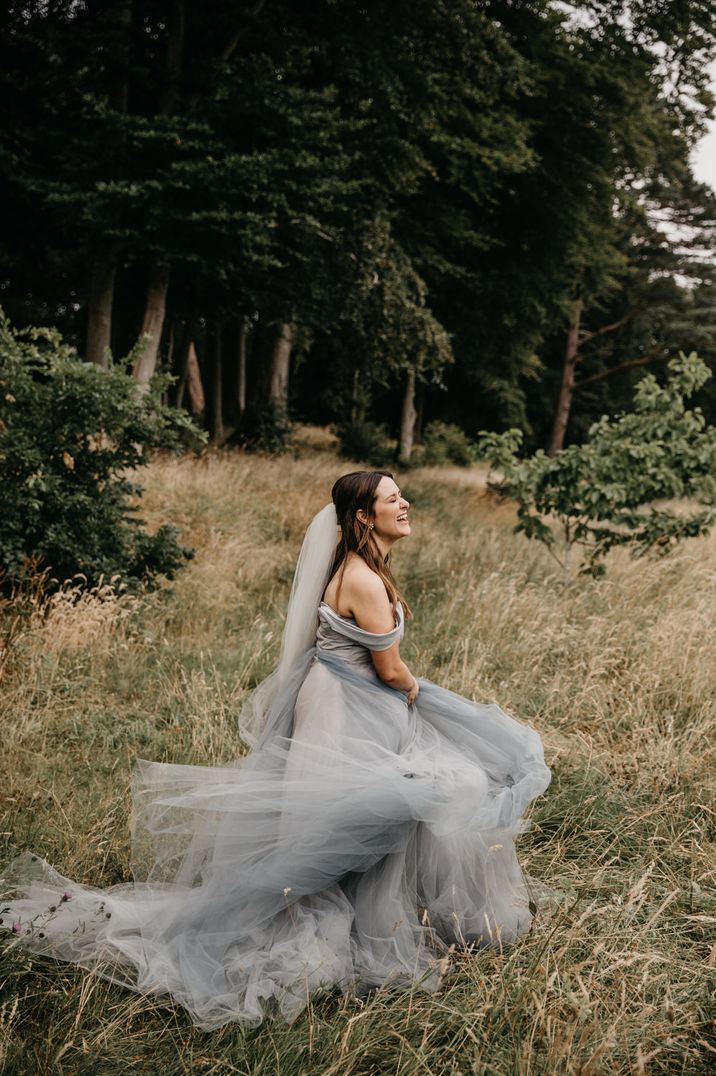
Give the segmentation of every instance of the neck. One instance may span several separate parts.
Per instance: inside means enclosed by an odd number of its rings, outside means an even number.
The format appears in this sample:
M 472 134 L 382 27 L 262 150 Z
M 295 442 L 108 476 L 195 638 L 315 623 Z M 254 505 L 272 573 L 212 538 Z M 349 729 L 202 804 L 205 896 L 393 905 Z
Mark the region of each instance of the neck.
M 389 539 L 377 534 L 374 531 L 373 538 L 384 560 L 386 559 L 390 552 L 395 541 L 395 539 Z

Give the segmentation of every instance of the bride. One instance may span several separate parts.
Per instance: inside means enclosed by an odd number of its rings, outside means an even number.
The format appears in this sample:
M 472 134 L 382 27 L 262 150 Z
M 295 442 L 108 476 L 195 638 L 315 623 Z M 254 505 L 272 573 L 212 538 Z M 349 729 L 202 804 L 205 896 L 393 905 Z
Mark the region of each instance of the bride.
M 407 502 L 389 472 L 361 471 L 341 476 L 332 489 L 332 502 L 316 515 L 306 532 L 292 587 L 279 665 L 253 692 L 240 715 L 240 733 L 253 749 L 245 758 L 223 768 L 138 762 L 133 779 L 133 851 L 135 882 L 102 890 L 70 882 L 37 856 L 24 852 L 4 873 L 0 922 L 10 944 L 84 966 L 139 993 L 167 995 L 186 1008 L 195 1024 L 209 1030 L 233 1021 L 256 1025 L 268 1014 L 293 1020 L 319 987 L 362 992 L 385 982 L 437 989 L 451 945 L 502 946 L 527 931 L 531 921 L 528 892 L 513 846 L 526 807 L 550 782 L 539 735 L 492 705 L 477 704 L 413 675 L 399 654 L 408 609 L 388 566 L 393 545 L 411 533 Z

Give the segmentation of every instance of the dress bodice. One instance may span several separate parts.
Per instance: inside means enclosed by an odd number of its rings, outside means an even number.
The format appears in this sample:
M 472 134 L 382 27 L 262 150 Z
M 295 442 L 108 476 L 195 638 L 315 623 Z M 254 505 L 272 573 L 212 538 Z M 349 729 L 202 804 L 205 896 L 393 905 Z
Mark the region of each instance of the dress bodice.
M 258 736 L 252 752 L 223 767 L 139 761 L 133 780 L 133 860 L 143 881 L 100 889 L 67 879 L 29 851 L 2 869 L 0 942 L 99 971 L 104 978 L 154 999 L 169 998 L 186 1009 L 195 1025 L 209 1032 L 236 1020 L 253 1028 L 267 1015 L 294 1022 L 315 989 L 360 995 L 381 985 L 438 990 L 454 946 L 500 947 L 528 931 L 531 921 L 530 896 L 513 849 L 525 807 L 550 781 L 538 734 L 492 705 L 479 705 L 423 679 L 416 700 L 380 681 L 371 661 L 371 651 L 384 650 L 403 637 L 403 609 L 395 605 L 395 626 L 386 633 L 369 633 L 328 606 L 309 604 L 304 611 L 317 615 L 316 652 L 310 647 L 272 698 L 262 683 L 253 702 L 274 725 Z
M 398 601 L 395 608 L 396 625 L 393 629 L 384 633 L 373 633 L 360 628 L 353 618 L 342 616 L 326 603 L 321 601 L 318 611 L 319 622 L 316 639 L 316 646 L 319 652 L 328 653 L 354 666 L 372 669 L 370 652 L 387 650 L 393 644 L 402 640 L 404 632 L 404 616 L 402 606 Z

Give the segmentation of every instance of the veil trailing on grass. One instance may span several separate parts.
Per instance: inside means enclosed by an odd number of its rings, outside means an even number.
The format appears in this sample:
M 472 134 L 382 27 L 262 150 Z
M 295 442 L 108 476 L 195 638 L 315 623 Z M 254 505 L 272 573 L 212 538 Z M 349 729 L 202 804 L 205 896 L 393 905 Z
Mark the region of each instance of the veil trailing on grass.
M 239 729 L 243 740 L 252 747 L 265 743 L 276 735 L 290 734 L 290 728 L 286 727 L 286 717 L 290 718 L 291 700 L 296 694 L 315 644 L 318 621 L 318 607 L 328 581 L 336 550 L 338 525 L 335 507 L 331 501 L 314 516 L 306 531 L 295 570 L 287 611 L 279 663 L 276 669 L 257 686 L 244 704 L 239 719 Z
M 336 514 L 331 504 L 318 513 L 307 530 L 295 573 L 278 668 L 252 693 L 241 715 L 241 731 L 254 750 L 220 767 L 137 760 L 132 777 L 132 854 L 134 882 L 102 888 L 71 881 L 38 856 L 25 851 L 3 871 L 0 935 L 34 953 L 78 964 L 141 994 L 165 996 L 184 1007 L 196 1025 L 209 1030 L 235 1021 L 256 1026 L 267 1014 L 295 1020 L 318 988 L 360 992 L 387 983 L 437 990 L 453 945 L 502 946 L 524 934 L 531 924 L 530 893 L 516 855 L 514 840 L 524 829 L 523 812 L 550 781 L 538 733 L 491 704 L 477 703 L 423 679 L 415 703 L 377 677 L 373 655 L 402 641 L 405 617 L 398 603 L 393 629 L 375 634 L 321 602 L 335 552 Z

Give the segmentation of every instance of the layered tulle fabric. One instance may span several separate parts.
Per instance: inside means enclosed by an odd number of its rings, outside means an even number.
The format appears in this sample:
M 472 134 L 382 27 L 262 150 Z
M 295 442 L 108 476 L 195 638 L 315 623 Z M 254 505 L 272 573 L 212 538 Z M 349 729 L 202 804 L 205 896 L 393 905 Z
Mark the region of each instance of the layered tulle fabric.
M 231 766 L 211 768 L 138 762 L 133 782 L 135 883 L 101 890 L 73 883 L 27 852 L 6 870 L 3 918 L 18 945 L 93 969 L 108 978 L 144 993 L 166 995 L 186 1008 L 197 1025 L 209 1029 L 236 1020 L 255 1025 L 268 1013 L 294 1019 L 317 987 L 361 990 L 387 982 L 437 988 L 450 944 L 504 945 L 530 928 L 529 894 L 513 846 L 526 807 L 550 782 L 538 734 L 494 706 L 476 704 L 424 680 L 415 706 L 376 677 L 369 652 L 403 638 L 402 610 L 392 632 L 374 636 L 321 603 L 316 647 L 298 656 L 273 695 L 270 713 L 250 755 Z

